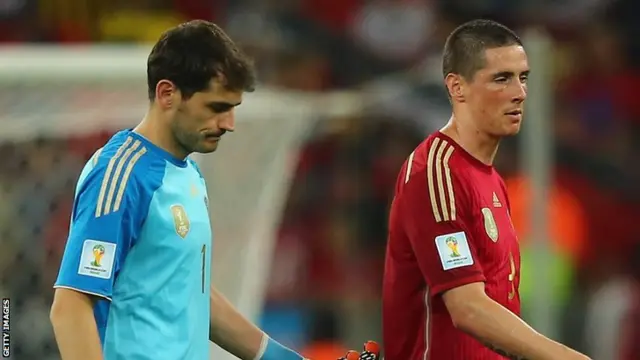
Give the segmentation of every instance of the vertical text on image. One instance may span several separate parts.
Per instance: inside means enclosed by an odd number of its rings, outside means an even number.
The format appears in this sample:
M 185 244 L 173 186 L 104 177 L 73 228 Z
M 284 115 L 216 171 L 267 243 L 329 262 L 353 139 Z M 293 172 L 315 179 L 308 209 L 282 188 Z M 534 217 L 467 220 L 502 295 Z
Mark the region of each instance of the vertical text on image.
M 2 358 L 8 358 L 11 352 L 10 339 L 10 298 L 3 298 L 2 301 Z

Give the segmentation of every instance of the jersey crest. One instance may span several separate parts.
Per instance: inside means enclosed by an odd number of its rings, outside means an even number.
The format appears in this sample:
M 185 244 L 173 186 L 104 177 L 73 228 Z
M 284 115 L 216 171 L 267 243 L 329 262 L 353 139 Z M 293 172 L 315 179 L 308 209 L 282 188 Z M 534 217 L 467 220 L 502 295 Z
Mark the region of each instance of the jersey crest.
M 493 242 L 497 242 L 499 235 L 497 226 L 495 220 L 491 211 L 489 208 L 482 208 L 481 211 L 483 215 L 484 221 L 484 225 L 486 233 Z
M 190 221 L 187 215 L 186 211 L 182 205 L 178 204 L 171 206 L 171 210 L 174 222 L 175 230 L 180 237 L 184 239 L 190 231 Z

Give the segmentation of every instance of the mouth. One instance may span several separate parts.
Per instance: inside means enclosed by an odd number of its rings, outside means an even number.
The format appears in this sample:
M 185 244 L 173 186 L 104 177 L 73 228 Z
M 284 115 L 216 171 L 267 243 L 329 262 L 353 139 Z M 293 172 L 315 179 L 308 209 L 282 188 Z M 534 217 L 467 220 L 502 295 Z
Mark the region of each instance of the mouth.
M 504 113 L 506 115 L 514 121 L 520 121 L 522 118 L 522 110 L 518 109 Z
M 205 136 L 205 141 L 210 142 L 217 142 L 221 139 L 220 138 L 219 136 L 209 135 L 211 136 Z

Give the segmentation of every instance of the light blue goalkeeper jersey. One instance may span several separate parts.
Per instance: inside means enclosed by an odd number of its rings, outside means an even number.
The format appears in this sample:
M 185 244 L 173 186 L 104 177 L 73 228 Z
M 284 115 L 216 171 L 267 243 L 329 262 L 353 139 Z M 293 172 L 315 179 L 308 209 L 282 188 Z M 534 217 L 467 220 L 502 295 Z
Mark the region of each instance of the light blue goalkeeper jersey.
M 209 297 L 212 233 L 209 219 L 205 183 L 194 161 L 177 159 L 134 132 L 127 130 L 118 133 L 88 161 L 81 174 L 77 185 L 69 235 L 55 287 L 72 289 L 97 296 L 94 312 L 106 360 L 201 360 L 209 358 Z

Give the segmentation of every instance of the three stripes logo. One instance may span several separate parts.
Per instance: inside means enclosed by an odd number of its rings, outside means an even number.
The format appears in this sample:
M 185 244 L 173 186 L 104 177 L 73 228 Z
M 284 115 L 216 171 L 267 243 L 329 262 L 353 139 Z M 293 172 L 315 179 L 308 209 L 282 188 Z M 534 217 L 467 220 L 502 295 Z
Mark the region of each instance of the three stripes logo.
M 113 212 L 117 212 L 120 208 L 125 191 L 133 168 L 140 158 L 146 153 L 147 149 L 143 146 L 139 140 L 134 141 L 132 137 L 128 137 L 122 145 L 118 149 L 107 165 L 99 193 L 95 213 L 96 218 Z
M 496 193 L 494 191 L 492 197 L 493 195 L 492 202 L 493 200 L 493 205 L 495 208 L 499 208 L 503 206 L 502 205 Z
M 456 221 L 456 215 L 455 194 L 449 165 L 449 161 L 454 150 L 454 146 L 439 138 L 435 138 L 429 149 L 427 160 L 427 179 L 429 196 L 434 217 L 437 223 L 444 221 Z

